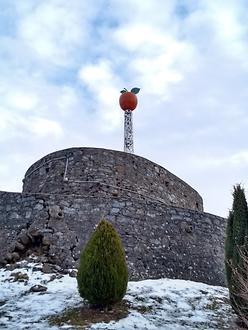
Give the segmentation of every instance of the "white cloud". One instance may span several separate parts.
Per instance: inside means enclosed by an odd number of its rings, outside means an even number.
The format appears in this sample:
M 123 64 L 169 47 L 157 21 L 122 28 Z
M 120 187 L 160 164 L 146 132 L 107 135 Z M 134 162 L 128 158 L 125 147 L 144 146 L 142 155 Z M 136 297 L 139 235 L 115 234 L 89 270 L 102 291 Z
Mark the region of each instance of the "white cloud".
M 118 103 L 119 91 L 119 87 L 122 84 L 112 70 L 110 62 L 106 61 L 102 61 L 95 64 L 91 64 L 84 66 L 80 69 L 79 76 L 80 79 L 89 90 L 92 98 L 95 102 L 96 110 L 100 116 L 100 123 L 103 119 L 102 125 L 102 129 L 111 130 L 119 126 L 120 122 L 120 111 Z
M 110 67 L 110 63 L 106 62 L 101 62 L 101 63 L 93 65 L 93 64 L 88 65 L 80 69 L 79 76 L 90 88 L 94 88 L 97 87 L 100 89 L 105 84 L 110 82 L 114 77 L 113 73 L 111 71 Z
M 142 86 L 145 93 L 154 94 L 159 96 L 163 99 L 165 99 L 168 92 L 168 88 L 171 83 L 180 82 L 183 78 L 184 71 L 191 70 L 194 57 L 193 49 L 189 43 L 178 40 L 161 29 L 153 27 L 150 23 L 141 23 L 139 24 L 130 24 L 117 29 L 114 35 L 114 39 L 119 46 L 125 51 L 129 52 L 130 56 L 130 62 L 128 67 L 129 71 L 134 73 L 136 80 L 142 82 Z M 131 39 L 130 36 L 136 36 Z
M 40 137 L 55 136 L 53 137 L 59 138 L 62 136 L 63 132 L 62 128 L 58 122 L 42 118 L 34 118 L 28 123 L 26 123 L 26 124 L 31 132 L 31 133 Z
M 19 36 L 25 43 L 27 47 L 34 51 L 37 56 L 44 60 L 47 60 L 57 65 L 65 65 L 70 59 L 68 56 L 73 49 L 75 47 L 79 45 L 81 39 L 83 39 L 83 34 L 78 23 L 75 13 L 67 6 L 59 6 L 55 3 L 47 2 L 38 6 L 20 21 L 19 30 Z
M 91 5 L 87 7 L 85 3 L 77 1 L 73 3 L 61 0 L 54 0 L 52 1 L 41 2 L 21 16 L 18 28 L 18 36 L 25 44 L 33 54 L 31 55 L 35 55 L 43 61 L 47 61 L 55 65 L 67 66 L 73 63 L 76 49 L 81 48 L 88 40 L 88 35 L 87 22 L 88 16 L 91 11 Z
M 1 109 L 0 115 L 0 119 L 1 125 L 0 123 L 1 140 L 4 141 L 10 139 L 14 137 L 24 137 L 28 138 L 30 135 L 35 136 L 42 138 L 49 136 L 49 137 L 53 137 L 58 138 L 62 136 L 63 130 L 60 124 L 54 120 L 44 118 L 40 118 L 35 116 L 25 116 L 17 114 L 14 112 L 2 110 Z
M 191 25 L 194 21 L 196 25 L 191 26 L 197 28 L 198 25 L 204 26 L 209 35 L 202 38 L 202 42 L 206 44 L 206 49 L 209 48 L 209 43 L 213 43 L 218 50 L 219 54 L 223 53 L 231 57 L 235 60 L 241 61 L 241 63 L 247 70 L 248 66 L 247 54 L 248 46 L 247 30 L 248 32 L 247 21 L 248 17 L 247 12 L 246 3 L 241 0 L 233 1 L 235 0 L 228 0 L 224 2 L 220 0 L 214 1 L 204 1 L 198 2 L 201 4 L 195 14 L 191 18 Z M 213 40 L 208 40 L 210 36 Z M 198 36 L 201 37 L 201 36 L 198 32 Z
M 80 102 L 79 96 L 78 96 L 76 91 L 70 86 L 61 86 L 59 93 L 59 97 L 57 97 L 57 101 L 56 112 L 57 110 L 58 114 L 67 115 L 71 113 L 73 109 L 79 109 L 82 105 Z M 82 111 L 82 109 L 79 110 Z
M 141 4 L 140 0 L 94 0 L 90 2 L 79 0 L 69 2 L 65 0 L 31 0 L 21 1 L 7 0 L 6 5 L 0 4 L 0 123 L 1 155 L 10 170 L 0 169 L 1 183 L 4 188 L 19 186 L 22 174 L 31 163 L 49 152 L 66 147 L 82 145 L 122 149 L 122 113 L 118 105 L 119 91 L 123 88 L 141 87 L 138 107 L 134 115 L 136 152 L 161 164 L 193 185 L 205 196 L 206 211 L 223 214 L 230 204 L 230 188 L 238 181 L 247 181 L 247 94 L 247 42 L 248 18 L 246 2 L 241 0 L 213 1 L 178 1 L 146 0 Z M 217 196 L 222 194 L 220 205 L 216 204 Z
M 191 163 L 194 163 L 196 167 L 204 168 L 206 169 L 212 167 L 214 168 L 219 167 L 224 167 L 226 166 L 240 168 L 247 167 L 248 165 L 248 150 L 244 150 L 233 154 L 220 156 L 217 155 L 213 157 L 209 156 L 200 159 L 196 159 Z
M 248 164 L 248 150 L 244 151 L 242 151 L 237 153 L 232 156 L 230 160 L 232 164 L 236 165 L 237 166 L 247 166 Z
M 15 91 L 10 88 L 7 92 L 6 97 L 6 105 L 11 108 L 13 108 L 19 110 L 30 110 L 34 109 L 37 105 L 38 101 L 38 99 L 36 95 L 31 93 L 28 91 L 17 90 Z

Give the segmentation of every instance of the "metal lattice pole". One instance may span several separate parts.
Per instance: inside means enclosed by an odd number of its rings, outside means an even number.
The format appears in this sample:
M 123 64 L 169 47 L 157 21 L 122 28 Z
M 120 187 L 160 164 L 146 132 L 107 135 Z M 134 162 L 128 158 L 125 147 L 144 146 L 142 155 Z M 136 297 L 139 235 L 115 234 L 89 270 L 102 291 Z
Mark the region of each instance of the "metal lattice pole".
M 125 110 L 124 113 L 124 151 L 130 153 L 134 153 L 133 132 L 133 126 L 132 115 L 132 111 L 130 110 Z

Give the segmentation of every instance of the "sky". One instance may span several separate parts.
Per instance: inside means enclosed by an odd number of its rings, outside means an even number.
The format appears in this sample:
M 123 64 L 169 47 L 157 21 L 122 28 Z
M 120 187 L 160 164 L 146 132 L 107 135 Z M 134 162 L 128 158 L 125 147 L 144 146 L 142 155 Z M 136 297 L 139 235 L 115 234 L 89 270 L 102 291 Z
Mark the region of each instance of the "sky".
M 123 150 L 123 113 L 118 104 L 120 92 L 123 88 L 140 87 L 139 104 L 134 113 L 135 153 L 161 165 L 188 183 L 203 196 L 205 212 L 226 216 L 232 205 L 233 184 L 240 183 L 248 189 L 248 124 L 247 107 L 248 85 L 248 4 L 246 0 L 93 0 L 89 1 L 79 0 L 0 0 L 0 191 L 21 191 L 24 174 L 30 165 L 50 152 L 76 146 L 87 146 Z

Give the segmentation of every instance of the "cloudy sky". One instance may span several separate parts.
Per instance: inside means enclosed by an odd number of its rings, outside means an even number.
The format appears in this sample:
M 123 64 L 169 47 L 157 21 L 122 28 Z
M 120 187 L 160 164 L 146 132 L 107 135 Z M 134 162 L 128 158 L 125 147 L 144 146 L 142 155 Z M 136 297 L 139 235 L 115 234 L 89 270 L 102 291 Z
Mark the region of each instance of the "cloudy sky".
M 203 196 L 207 212 L 226 216 L 231 205 L 232 184 L 240 182 L 248 188 L 248 118 L 247 114 L 248 90 L 248 0 L 97 0 L 0 0 L 0 190 L 21 191 L 24 173 L 32 163 L 48 153 L 73 146 L 92 146 L 123 150 L 123 114 L 118 105 L 119 91 L 123 88 L 140 87 L 139 105 L 134 114 L 135 136 L 135 153 L 160 164 L 190 184 Z

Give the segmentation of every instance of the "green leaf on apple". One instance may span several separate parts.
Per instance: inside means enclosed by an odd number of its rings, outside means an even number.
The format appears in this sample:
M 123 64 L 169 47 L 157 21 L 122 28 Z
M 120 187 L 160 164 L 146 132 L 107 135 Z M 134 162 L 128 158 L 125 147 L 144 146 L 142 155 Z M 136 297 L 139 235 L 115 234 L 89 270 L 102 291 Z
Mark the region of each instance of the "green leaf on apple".
M 141 88 L 134 87 L 136 88 L 132 88 L 131 91 L 132 93 L 137 94 L 139 93 L 140 89 Z

